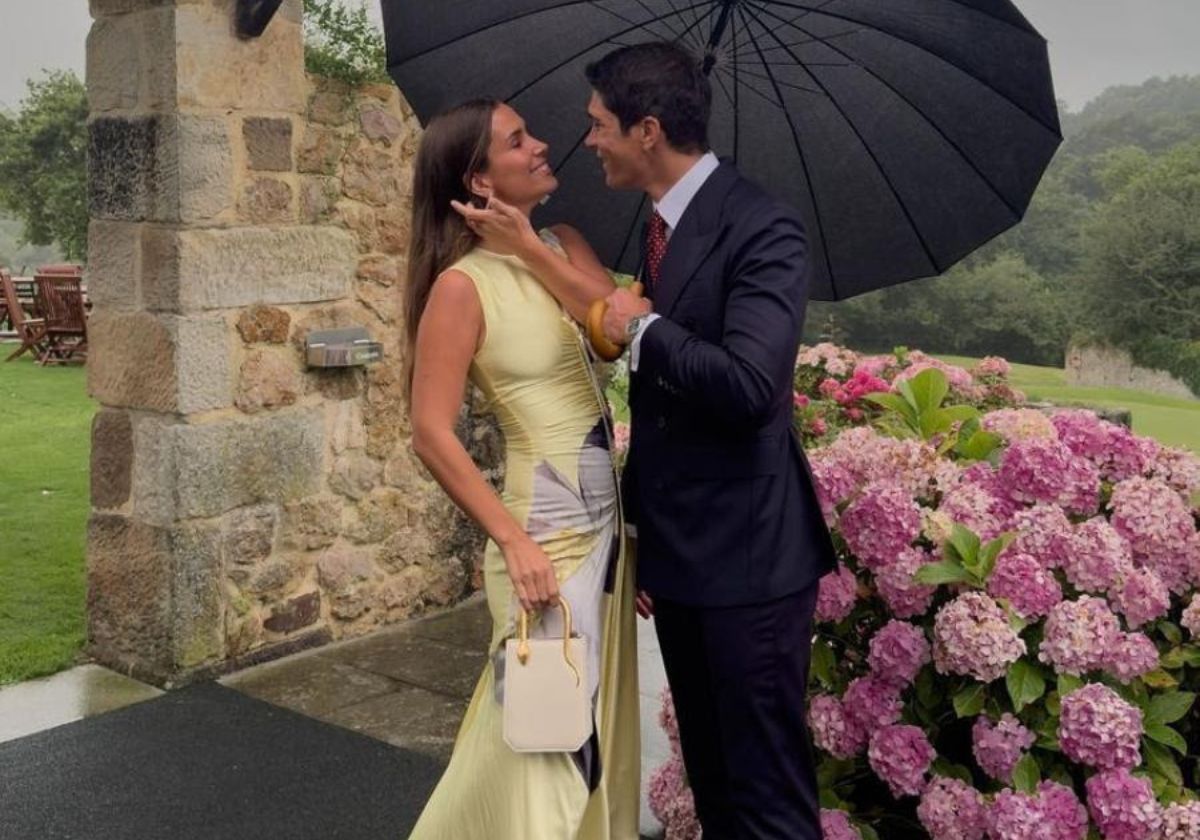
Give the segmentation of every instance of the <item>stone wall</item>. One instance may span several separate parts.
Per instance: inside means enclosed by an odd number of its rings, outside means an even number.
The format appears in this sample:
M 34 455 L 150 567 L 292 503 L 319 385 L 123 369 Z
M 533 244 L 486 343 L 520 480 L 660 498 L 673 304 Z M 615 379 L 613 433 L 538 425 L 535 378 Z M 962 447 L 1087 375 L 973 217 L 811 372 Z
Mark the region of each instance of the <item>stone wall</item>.
M 1200 399 L 1186 384 L 1166 371 L 1148 369 L 1136 366 L 1128 352 L 1114 347 L 1094 346 L 1076 346 L 1070 348 L 1067 354 L 1065 368 L 1067 384 L 1077 387 L 1119 388 L 1141 391 L 1186 399 Z
M 401 299 L 411 168 L 419 125 L 393 85 L 354 90 L 304 76 L 299 0 L 286 0 L 261 39 L 240 42 L 231 31 L 233 0 L 90 0 L 95 22 L 88 43 L 90 213 L 88 282 L 94 302 L 88 389 L 102 405 L 93 425 L 92 514 L 88 527 L 89 649 L 98 660 L 162 684 L 175 684 L 356 634 L 459 599 L 474 586 L 481 537 L 449 503 L 412 455 L 402 395 Z M 303 366 L 304 338 L 311 329 L 362 325 L 386 348 L 383 362 L 364 368 L 318 371 Z M 461 431 L 483 463 L 498 463 L 495 437 L 468 410 Z

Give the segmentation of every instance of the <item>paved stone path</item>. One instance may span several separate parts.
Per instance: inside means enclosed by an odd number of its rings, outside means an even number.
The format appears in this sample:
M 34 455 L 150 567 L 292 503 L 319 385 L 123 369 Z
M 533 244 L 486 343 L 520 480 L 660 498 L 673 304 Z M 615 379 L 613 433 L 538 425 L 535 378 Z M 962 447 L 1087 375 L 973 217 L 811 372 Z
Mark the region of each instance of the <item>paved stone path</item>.
M 485 651 L 490 634 L 490 620 L 483 600 L 479 596 L 448 612 L 381 631 L 366 638 L 347 641 L 261 665 L 224 677 L 220 683 L 255 697 L 342 727 L 447 761 L 462 716 L 485 661 Z M 0 742 L 160 695 L 159 690 L 95 665 L 85 665 L 44 680 L 36 680 L 0 689 Z M 643 775 L 642 832 L 651 837 L 661 832 L 645 805 L 646 779 L 669 755 L 669 745 L 657 722 L 661 691 L 665 681 L 652 624 L 638 620 L 638 637 Z

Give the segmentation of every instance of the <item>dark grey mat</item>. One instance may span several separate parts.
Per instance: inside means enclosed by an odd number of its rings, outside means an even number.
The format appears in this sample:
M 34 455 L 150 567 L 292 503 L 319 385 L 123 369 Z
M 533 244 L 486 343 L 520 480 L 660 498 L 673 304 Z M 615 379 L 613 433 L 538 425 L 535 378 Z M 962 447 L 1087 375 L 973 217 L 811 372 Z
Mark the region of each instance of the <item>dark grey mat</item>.
M 405 840 L 442 770 L 437 761 L 254 699 L 211 682 L 184 689 L 107 714 L 69 724 L 0 745 L 0 839 L 13 840 L 205 840 L 280 838 L 284 840 Z

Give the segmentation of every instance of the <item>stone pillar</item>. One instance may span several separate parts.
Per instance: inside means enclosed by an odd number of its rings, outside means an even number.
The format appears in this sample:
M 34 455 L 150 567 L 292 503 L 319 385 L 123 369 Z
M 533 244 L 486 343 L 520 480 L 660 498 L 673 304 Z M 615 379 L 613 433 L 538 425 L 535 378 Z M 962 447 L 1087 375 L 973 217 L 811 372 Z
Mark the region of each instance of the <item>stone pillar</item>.
M 357 90 L 304 75 L 300 0 L 286 0 L 260 39 L 240 41 L 233 31 L 234 0 L 90 0 L 94 24 L 88 43 L 90 229 L 87 277 L 95 308 L 90 326 L 89 390 L 102 406 L 93 424 L 92 513 L 87 533 L 89 650 L 101 662 L 163 685 L 177 685 L 316 644 L 363 633 L 462 597 L 477 580 L 481 540 L 412 456 L 402 397 L 400 299 L 408 237 L 407 206 L 419 125 L 394 86 L 376 85 Z M 313 371 L 303 365 L 304 336 L 312 329 L 362 325 L 385 347 L 385 361 L 366 369 Z M 486 469 L 499 462 L 496 435 L 467 410 L 461 435 Z

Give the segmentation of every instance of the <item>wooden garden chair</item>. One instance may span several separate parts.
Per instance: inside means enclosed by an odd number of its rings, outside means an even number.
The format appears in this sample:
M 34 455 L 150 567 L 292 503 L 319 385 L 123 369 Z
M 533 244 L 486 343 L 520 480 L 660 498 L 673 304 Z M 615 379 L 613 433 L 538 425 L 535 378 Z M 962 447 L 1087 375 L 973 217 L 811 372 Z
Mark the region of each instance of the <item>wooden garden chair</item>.
M 7 271 L 0 271 L 0 293 L 4 300 L 10 323 L 21 345 L 7 357 L 5 361 L 10 361 L 27 352 L 39 357 L 46 347 L 45 324 L 43 319 L 34 319 L 26 317 L 25 311 L 18 297 L 16 286 Z
M 35 276 L 37 296 L 44 319 L 45 345 L 38 362 L 43 365 L 68 363 L 74 360 L 86 361 L 87 347 L 87 318 L 79 274 L 60 273 L 56 274 L 39 274 Z

